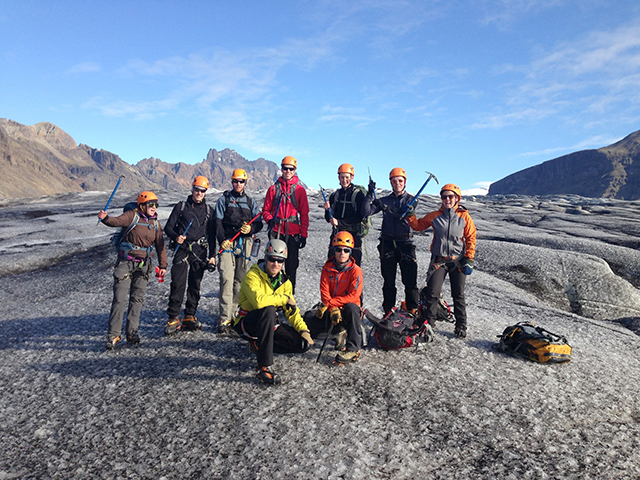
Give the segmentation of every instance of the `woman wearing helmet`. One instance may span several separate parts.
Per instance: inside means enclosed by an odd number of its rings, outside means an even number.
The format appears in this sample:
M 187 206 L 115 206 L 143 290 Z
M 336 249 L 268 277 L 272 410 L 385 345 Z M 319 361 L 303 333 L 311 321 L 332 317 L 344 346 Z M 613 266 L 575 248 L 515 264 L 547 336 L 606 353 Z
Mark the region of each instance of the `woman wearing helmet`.
M 433 227 L 433 238 L 431 246 L 431 259 L 427 277 L 427 284 L 421 293 L 421 317 L 434 328 L 442 286 L 447 272 L 449 276 L 454 306 L 454 315 L 456 320 L 454 332 L 457 338 L 465 338 L 467 330 L 467 319 L 464 292 L 466 276 L 473 272 L 473 260 L 475 255 L 476 237 L 476 228 L 467 209 L 459 204 L 461 197 L 461 190 L 456 184 L 448 184 L 443 186 L 440 193 L 442 204 L 439 210 L 429 213 L 421 219 L 416 219 L 415 214 L 407 215 L 409 224 L 415 231 L 422 231 Z
M 123 318 L 128 296 L 126 336 L 127 342 L 134 345 L 140 343 L 138 332 L 141 311 L 148 282 L 152 269 L 152 248 L 155 247 L 158 258 L 160 277 L 165 274 L 167 266 L 167 255 L 161 226 L 157 218 L 158 198 L 153 192 L 146 191 L 139 194 L 136 207 L 116 217 L 110 217 L 106 211 L 99 211 L 98 218 L 106 225 L 112 227 L 121 227 L 123 232 L 118 248 L 118 257 L 114 272 L 114 293 L 109 320 L 106 350 L 112 350 L 121 339 Z
M 281 378 L 273 369 L 273 353 L 301 353 L 309 349 L 314 342 L 295 302 L 292 285 L 287 275 L 282 270 L 289 253 L 287 243 L 278 239 L 271 239 L 267 244 L 264 258 L 250 268 L 241 283 L 239 298 L 239 308 L 233 327 L 238 334 L 249 341 L 250 348 L 257 356 L 257 379 L 265 384 L 272 385 L 281 383 Z M 282 310 L 290 325 L 278 324 L 278 309 Z
M 383 216 L 379 246 L 381 273 L 383 277 L 383 308 L 385 315 L 395 306 L 396 298 L 396 277 L 398 265 L 401 272 L 401 278 L 405 288 L 405 299 L 403 307 L 411 313 L 415 313 L 418 307 L 419 297 L 417 285 L 417 260 L 411 230 L 403 214 L 414 197 L 405 191 L 407 176 L 405 170 L 399 167 L 391 169 L 389 177 L 392 189 L 391 194 L 381 198 L 375 199 L 375 183 L 371 181 L 362 209 L 364 217 L 383 211 Z
M 332 243 L 335 255 L 327 261 L 322 270 L 320 283 L 321 305 L 316 311 L 315 318 L 310 319 L 313 335 L 328 331 L 329 322 L 342 332 L 337 348 L 342 350 L 336 357 L 335 362 L 343 364 L 355 362 L 359 359 L 363 341 L 363 326 L 361 318 L 361 297 L 363 290 L 363 272 L 352 257 L 352 253 L 355 245 L 353 236 L 349 232 L 341 231 L 334 236 Z M 346 344 L 342 344 L 346 335 Z

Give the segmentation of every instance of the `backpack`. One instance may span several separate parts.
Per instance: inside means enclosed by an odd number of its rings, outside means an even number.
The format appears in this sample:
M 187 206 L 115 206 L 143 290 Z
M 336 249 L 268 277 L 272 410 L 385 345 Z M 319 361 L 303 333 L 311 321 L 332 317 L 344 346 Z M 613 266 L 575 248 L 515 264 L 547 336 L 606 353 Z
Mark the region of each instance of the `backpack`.
M 443 321 L 451 323 L 455 321 L 451 306 L 445 301 L 442 292 L 439 297 L 437 315 L 436 321 Z M 420 294 L 420 298 L 418 310 L 418 314 L 421 319 L 426 319 L 427 303 L 427 299 L 425 294 L 426 290 L 426 287 L 424 287 Z
M 565 337 L 551 333 L 543 328 L 538 326 L 531 322 L 521 322 L 515 325 L 507 327 L 502 334 L 497 336 L 500 338 L 498 347 L 501 351 L 512 354 L 518 355 L 538 363 L 563 363 L 571 361 L 571 353 L 572 349 Z
M 284 193 L 285 203 L 290 202 L 295 210 L 296 214 L 289 217 L 281 220 L 297 224 L 300 224 L 299 212 L 298 209 L 297 200 L 295 196 L 295 191 L 298 185 L 297 183 L 294 183 L 290 186 L 289 193 Z M 280 201 L 283 192 L 281 184 L 278 180 L 275 184 L 274 201 L 275 202 L 277 198 L 276 209 L 277 209 L 274 214 L 274 218 L 278 218 Z
M 124 242 L 124 240 L 129 233 L 133 230 L 140 220 L 140 215 L 136 211 L 133 221 L 126 229 L 123 227 L 118 227 L 115 233 L 112 235 L 110 243 L 118 253 L 123 250 L 125 258 L 130 250 L 146 250 L 149 256 L 153 247 L 144 248 L 135 246 L 130 243 Z M 128 202 L 123 208 L 123 213 L 133 210 L 137 207 L 137 202 Z M 157 233 L 158 228 L 158 223 L 156 219 L 153 223 L 153 227 Z
M 364 217 L 361 222 L 355 225 L 354 231 L 359 235 L 363 237 L 367 235 L 372 225 L 370 217 Z M 353 211 L 359 211 L 356 201 L 357 196 L 358 192 L 362 192 L 366 196 L 367 192 L 366 188 L 360 185 L 352 184 L 353 188 L 350 198 L 348 202 L 339 202 L 342 203 L 351 203 Z M 334 203 L 337 203 L 337 189 L 332 195 L 336 199 Z
M 111 236 L 110 243 L 118 253 L 123 240 L 126 236 L 137 224 L 140 217 L 136 212 L 133 222 L 126 229 L 123 227 L 118 227 L 115 233 Z M 137 202 L 129 202 L 123 206 L 123 213 L 133 210 L 137 207 Z
M 395 306 L 383 319 L 379 319 L 372 314 L 367 310 L 365 310 L 365 316 L 373 325 L 373 335 L 379 345 L 386 350 L 396 350 L 410 347 L 418 344 L 418 337 L 424 337 L 425 342 L 429 342 L 433 340 L 433 330 L 430 325 L 426 324 L 419 326 L 414 325 L 415 318 L 409 313 Z

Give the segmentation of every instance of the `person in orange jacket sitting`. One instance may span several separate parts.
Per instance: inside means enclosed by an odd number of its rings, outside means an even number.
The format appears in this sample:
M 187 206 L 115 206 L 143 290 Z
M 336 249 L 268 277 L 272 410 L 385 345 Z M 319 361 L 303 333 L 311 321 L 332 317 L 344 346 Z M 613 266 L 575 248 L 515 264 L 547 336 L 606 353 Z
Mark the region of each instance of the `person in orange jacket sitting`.
M 465 338 L 467 333 L 467 318 L 464 292 L 466 277 L 472 273 L 474 261 L 476 242 L 476 228 L 466 207 L 459 204 L 461 197 L 461 190 L 456 184 L 447 184 L 442 187 L 440 194 L 442 203 L 440 209 L 429 213 L 421 219 L 417 219 L 412 208 L 407 213 L 407 221 L 410 227 L 418 232 L 433 227 L 433 240 L 431 246 L 431 259 L 427 277 L 427 284 L 421 293 L 421 301 L 426 302 L 426 320 L 434 328 L 437 315 L 439 298 L 446 274 L 449 275 L 454 306 L 455 326 L 454 332 L 457 338 Z
M 361 302 L 363 287 L 363 272 L 352 257 L 353 249 L 355 245 L 354 239 L 351 233 L 344 231 L 340 231 L 333 237 L 332 244 L 334 255 L 325 264 L 322 270 L 320 284 L 321 304 L 317 310 L 313 325 L 309 325 L 312 335 L 326 331 L 325 325 L 329 322 L 346 332 L 346 343 L 343 351 L 337 354 L 336 363 L 353 363 L 359 359 L 363 341 Z

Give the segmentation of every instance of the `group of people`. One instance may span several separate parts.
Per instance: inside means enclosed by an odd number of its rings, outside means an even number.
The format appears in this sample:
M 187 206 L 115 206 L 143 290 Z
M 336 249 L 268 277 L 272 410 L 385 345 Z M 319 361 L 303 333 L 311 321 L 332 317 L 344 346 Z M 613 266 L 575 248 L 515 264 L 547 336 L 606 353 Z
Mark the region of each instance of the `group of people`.
M 306 247 L 309 225 L 309 205 L 306 191 L 296 175 L 298 161 L 289 155 L 281 161 L 281 177 L 267 190 L 262 210 L 245 190 L 248 176 L 244 169 L 234 169 L 231 180 L 233 186 L 218 198 L 215 208 L 208 205 L 205 198 L 209 183 L 206 177 L 198 176 L 193 181 L 191 194 L 186 201 L 176 204 L 164 228 L 174 253 L 165 334 L 198 330 L 203 326 L 196 316 L 204 271 L 218 269 L 220 280 L 218 333 L 234 331 L 248 342 L 257 359 L 257 378 L 265 384 L 279 384 L 282 378 L 273 370 L 273 353 L 305 352 L 322 333 L 336 335 L 338 352 L 335 361 L 342 364 L 359 360 L 363 343 L 363 273 L 361 269 L 363 237 L 367 234 L 370 216 L 382 211 L 382 224 L 378 247 L 383 285 L 383 310 L 387 315 L 396 305 L 396 274 L 399 267 L 406 295 L 401 307 L 416 318 L 416 324 L 435 324 L 442 287 L 447 273 L 450 278 L 456 324 L 454 332 L 458 338 L 466 338 L 467 320 L 464 292 L 466 276 L 472 273 L 475 253 L 476 229 L 467 209 L 460 204 L 461 191 L 455 184 L 447 184 L 441 190 L 442 207 L 418 220 L 415 214 L 416 199 L 405 191 L 407 176 L 403 168 L 393 168 L 389 175 L 391 194 L 377 198 L 375 181 L 370 180 L 366 189 L 353 183 L 355 172 L 353 165 L 343 163 L 338 169 L 339 187 L 324 203 L 325 219 L 332 227 L 327 258 L 320 279 L 320 303 L 303 315 L 294 298 L 300 249 Z M 152 271 L 152 247 L 157 251 L 157 276 L 164 276 L 167 268 L 167 249 L 157 217 L 158 197 L 152 192 L 142 192 L 137 198 L 137 208 L 112 218 L 103 210 L 97 216 L 106 225 L 123 229 L 114 276 L 114 294 L 109 321 L 107 349 L 112 350 L 121 339 L 124 312 L 128 302 L 126 340 L 133 345 L 139 343 L 138 326 L 145 290 Z M 412 230 L 421 231 L 431 227 L 434 231 L 426 287 L 419 292 L 417 284 L 418 268 Z M 251 265 L 251 255 L 257 235 L 266 224 L 268 238 L 263 258 Z M 182 319 L 180 313 L 186 290 L 186 302 Z M 278 321 L 281 313 L 288 322 Z

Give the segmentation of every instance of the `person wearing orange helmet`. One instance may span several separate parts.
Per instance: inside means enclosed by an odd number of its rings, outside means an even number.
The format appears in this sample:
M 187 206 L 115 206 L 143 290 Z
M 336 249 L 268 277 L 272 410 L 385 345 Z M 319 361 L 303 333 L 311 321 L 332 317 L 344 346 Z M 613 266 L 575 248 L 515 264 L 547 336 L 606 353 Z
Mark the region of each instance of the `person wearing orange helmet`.
M 203 325 L 197 320 L 196 313 L 200 297 L 200 287 L 205 270 L 215 268 L 215 256 L 216 242 L 214 212 L 212 207 L 207 204 L 205 198 L 209 185 L 208 178 L 200 175 L 195 177 L 192 183 L 192 192 L 185 201 L 177 203 L 174 207 L 165 226 L 165 231 L 177 250 L 174 256 L 171 271 L 171 282 L 168 309 L 167 310 L 168 318 L 165 330 L 165 335 L 172 335 L 179 331 L 195 331 L 200 329 Z M 186 288 L 186 299 L 183 319 L 181 321 L 179 317 Z
M 335 362 L 343 364 L 356 362 L 359 358 L 363 342 L 363 330 L 361 306 L 361 297 L 363 290 L 363 271 L 352 256 L 355 244 L 353 235 L 345 230 L 335 233 L 332 242 L 334 254 L 323 266 L 320 282 L 321 303 L 316 312 L 315 317 L 311 317 L 307 323 L 313 337 L 322 332 L 328 332 L 330 322 L 339 330 L 346 333 L 346 342 L 339 341 L 337 347 L 341 352 L 337 354 Z
M 442 204 L 438 210 L 431 212 L 418 220 L 414 214 L 408 214 L 408 223 L 415 231 L 422 231 L 431 227 L 433 231 L 433 239 L 431 245 L 431 259 L 427 277 L 427 284 L 421 293 L 421 300 L 424 304 L 424 312 L 421 306 L 421 317 L 434 328 L 440 295 L 445 276 L 449 275 L 454 308 L 455 324 L 454 333 L 457 338 L 465 338 L 467 333 L 467 322 L 466 305 L 464 293 L 466 276 L 472 274 L 476 247 L 476 227 L 467 209 L 459 203 L 461 199 L 461 190 L 456 184 L 445 184 L 440 193 Z
M 324 204 L 325 212 L 325 220 L 333 225 L 328 256 L 330 259 L 333 255 L 333 249 L 332 242 L 335 235 L 338 231 L 346 231 L 352 234 L 355 244 L 351 255 L 357 264 L 361 266 L 363 237 L 366 233 L 366 226 L 367 218 L 362 216 L 361 212 L 366 193 L 366 188 L 352 183 L 355 173 L 354 167 L 350 164 L 344 163 L 338 169 L 338 177 L 341 188 L 333 192 Z
M 407 210 L 413 211 L 415 207 L 409 206 L 414 197 L 405 191 L 407 175 L 404 169 L 397 167 L 391 170 L 389 176 L 392 192 L 387 196 L 380 198 L 375 198 L 375 182 L 370 181 L 368 191 L 362 209 L 363 216 L 367 216 L 382 212 L 383 216 L 380 239 L 378 250 L 380 254 L 381 271 L 383 278 L 383 308 L 385 315 L 396 305 L 396 276 L 398 265 L 401 272 L 401 278 L 405 288 L 405 300 L 402 307 L 412 314 L 417 311 L 419 297 L 417 283 L 417 268 L 416 249 L 412 239 L 411 230 L 403 213 Z
M 155 247 L 158 259 L 160 277 L 165 274 L 167 266 L 167 254 L 161 226 L 157 218 L 158 198 L 152 191 L 141 192 L 137 199 L 137 206 L 119 216 L 112 217 L 104 210 L 99 212 L 98 217 L 106 226 L 122 228 L 120 240 L 117 245 L 118 257 L 114 272 L 114 293 L 109 320 L 106 350 L 113 350 L 121 339 L 124 311 L 128 301 L 126 336 L 127 342 L 133 345 L 141 343 L 138 331 L 141 311 L 148 282 L 152 269 L 153 257 L 152 248 Z
M 224 192 L 218 199 L 215 212 L 216 224 L 216 236 L 222 250 L 219 256 L 218 267 L 220 278 L 219 313 L 219 333 L 224 333 L 228 330 L 236 311 L 241 283 L 250 266 L 250 261 L 253 242 L 253 235 L 261 230 L 263 226 L 262 221 L 256 219 L 250 225 L 249 222 L 260 213 L 257 202 L 245 192 L 248 175 L 244 169 L 237 168 L 233 171 L 231 177 L 232 189 Z
M 271 187 L 267 190 L 262 211 L 263 220 L 268 224 L 269 238 L 283 239 L 287 244 L 289 252 L 285 266 L 285 270 L 293 286 L 293 291 L 295 292 L 297 269 L 299 265 L 299 250 L 306 246 L 309 226 L 309 207 L 307 193 L 296 174 L 297 168 L 297 160 L 291 156 L 285 156 L 281 163 L 281 175 Z

